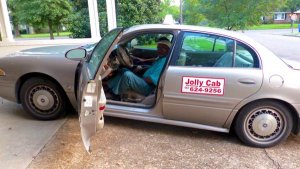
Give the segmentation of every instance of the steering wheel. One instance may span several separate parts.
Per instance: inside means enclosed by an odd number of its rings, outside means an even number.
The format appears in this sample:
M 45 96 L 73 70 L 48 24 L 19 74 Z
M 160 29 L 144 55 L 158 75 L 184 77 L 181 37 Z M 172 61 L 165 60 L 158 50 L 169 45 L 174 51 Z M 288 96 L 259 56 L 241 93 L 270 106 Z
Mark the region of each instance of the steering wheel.
M 117 58 L 121 65 L 125 66 L 130 68 L 133 67 L 133 62 L 132 58 L 131 58 L 129 53 L 127 49 L 120 45 L 119 45 L 117 49 Z

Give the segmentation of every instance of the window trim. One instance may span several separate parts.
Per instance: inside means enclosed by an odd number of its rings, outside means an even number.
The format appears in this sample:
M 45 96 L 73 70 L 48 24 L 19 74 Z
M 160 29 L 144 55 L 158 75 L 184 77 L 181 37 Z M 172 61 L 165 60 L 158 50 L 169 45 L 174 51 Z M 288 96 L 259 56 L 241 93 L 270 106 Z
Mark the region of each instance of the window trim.
M 179 59 L 181 49 L 183 44 L 184 38 L 184 34 L 187 33 L 195 33 L 213 35 L 231 39 L 234 41 L 235 45 L 234 53 L 236 53 L 236 47 L 237 43 L 241 43 L 251 50 L 251 52 L 250 53 L 255 55 L 256 59 L 255 59 L 257 63 L 257 67 L 253 67 L 250 69 L 262 69 L 262 64 L 261 57 L 255 48 L 254 48 L 248 43 L 237 38 L 222 34 L 209 32 L 203 31 L 184 30 L 180 30 L 177 37 L 177 41 L 174 43 L 172 52 L 170 55 L 171 58 L 169 66 L 177 66 L 176 64 L 178 59 Z M 179 66 L 180 67 L 192 67 L 190 66 Z M 232 65 L 232 68 L 240 68 L 238 67 L 233 67 Z M 201 68 L 200 66 L 199 68 Z M 234 58 L 235 60 L 235 57 Z
M 237 48 L 236 44 L 237 46 L 236 40 L 233 40 L 234 45 L 233 49 L 233 53 L 232 58 L 233 56 L 232 61 L 232 66 L 231 64 L 232 68 L 235 68 L 235 64 L 236 54 L 236 48 L 237 50 L 236 46 Z
M 260 58 L 256 51 L 257 50 L 255 50 L 249 45 L 239 41 L 237 41 L 236 45 L 237 47 L 238 43 L 242 44 L 243 49 L 244 47 L 253 57 L 254 55 L 257 57 L 253 58 L 253 65 L 252 69 L 253 68 L 261 69 L 261 65 Z M 234 68 L 238 68 L 240 67 L 236 67 Z

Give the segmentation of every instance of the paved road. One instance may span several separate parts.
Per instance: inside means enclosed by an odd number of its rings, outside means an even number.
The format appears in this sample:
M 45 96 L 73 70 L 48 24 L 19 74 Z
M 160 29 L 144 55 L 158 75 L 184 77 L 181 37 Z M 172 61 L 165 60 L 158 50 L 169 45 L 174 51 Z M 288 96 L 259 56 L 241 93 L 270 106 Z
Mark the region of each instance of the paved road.
M 245 34 L 259 42 L 272 51 L 278 56 L 280 57 L 287 58 L 294 60 L 300 61 L 300 37 L 282 36 L 284 35 L 288 35 L 290 34 L 290 30 L 271 30 L 273 31 L 267 30 L 261 30 L 259 31 L 246 31 Z

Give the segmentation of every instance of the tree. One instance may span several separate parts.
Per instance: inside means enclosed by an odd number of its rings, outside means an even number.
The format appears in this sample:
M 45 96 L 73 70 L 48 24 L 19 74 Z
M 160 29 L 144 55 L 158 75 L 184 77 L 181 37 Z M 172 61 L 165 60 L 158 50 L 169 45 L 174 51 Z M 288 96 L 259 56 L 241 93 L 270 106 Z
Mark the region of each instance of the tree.
M 160 0 L 150 0 L 146 1 L 140 0 L 117 0 L 117 10 L 116 8 L 117 14 L 117 25 L 123 27 L 128 27 L 139 24 L 146 24 L 157 23 L 161 22 L 161 18 L 159 17 L 160 9 L 161 11 L 160 4 Z
M 67 29 L 71 32 L 72 32 L 71 36 L 74 38 L 89 38 L 91 37 L 90 24 L 89 17 L 88 4 L 87 0 L 81 1 L 83 0 L 71 0 L 71 1 L 73 5 L 73 11 L 71 15 L 70 13 L 68 20 Z
M 103 36 L 108 32 L 108 26 L 106 6 L 106 0 L 98 0 L 98 11 L 99 15 L 100 29 L 100 35 Z
M 26 0 L 16 0 L 16 2 L 19 7 L 18 12 L 18 16 L 20 20 L 33 25 L 48 25 L 49 27 L 50 35 L 50 39 L 54 39 L 53 32 L 54 28 L 55 28 L 60 25 L 65 18 L 69 15 L 72 8 L 71 4 L 70 4 L 69 0 L 33 0 L 30 1 Z
M 183 4 L 183 12 L 184 22 L 185 24 L 194 25 L 199 25 L 205 18 L 203 14 L 201 13 L 202 5 L 199 0 L 185 0 Z
M 80 10 L 69 16 L 67 27 L 68 31 L 72 32 L 71 37 L 74 38 L 90 38 L 91 36 L 90 24 L 89 17 L 89 12 L 87 8 L 84 8 Z
M 249 26 L 256 25 L 260 23 L 261 17 L 266 15 L 270 12 L 272 12 L 280 6 L 282 0 L 200 0 L 202 5 L 202 12 L 209 21 L 216 26 L 230 30 L 235 30 L 239 29 L 244 30 Z
M 146 1 L 140 0 L 116 0 L 116 8 L 117 26 L 122 27 L 128 27 L 139 24 L 144 24 L 157 23 L 161 22 L 163 18 L 161 18 L 159 14 L 161 10 L 160 5 L 160 0 L 150 0 Z M 100 26 L 100 30 L 101 36 L 102 36 L 107 33 L 108 30 L 106 6 L 106 1 L 104 0 L 98 0 L 98 7 Z
M 290 14 L 293 15 L 296 11 L 300 9 L 300 0 L 287 0 L 283 8 L 281 9 L 283 10 L 287 10 L 292 13 Z M 291 21 L 291 28 L 293 28 L 294 21 Z
M 18 1 L 14 0 L 8 0 L 7 3 L 8 7 L 10 11 L 11 21 L 14 28 L 14 35 L 17 37 L 21 36 L 20 35 L 19 27 L 20 21 L 20 20 L 18 16 L 19 7 L 16 2 Z
M 86 0 L 85 1 L 79 0 L 71 0 L 74 7 L 73 12 L 74 13 L 69 16 L 68 23 L 68 30 L 72 32 L 71 36 L 74 38 L 89 38 L 91 37 L 90 24 L 89 17 L 88 4 Z M 100 32 L 101 36 L 105 36 L 103 35 L 106 34 L 108 30 L 106 6 L 106 0 L 98 0 L 98 11 L 100 26 Z
M 121 27 L 128 27 L 139 24 L 152 23 L 158 23 L 163 19 L 159 16 L 161 8 L 160 7 L 160 0 L 151 0 L 147 1 L 139 0 L 116 0 L 117 25 Z M 72 36 L 76 38 L 86 38 L 91 36 L 90 31 L 89 17 L 87 7 L 88 9 L 87 1 L 77 0 L 72 0 L 74 7 L 74 14 L 69 18 L 69 22 L 68 29 L 72 32 Z M 107 33 L 108 29 L 106 6 L 106 0 L 98 0 L 98 8 L 100 27 L 100 33 L 102 37 Z
M 300 0 L 287 0 L 285 4 L 284 9 L 290 10 L 289 11 L 293 14 L 295 14 L 293 13 L 300 9 Z

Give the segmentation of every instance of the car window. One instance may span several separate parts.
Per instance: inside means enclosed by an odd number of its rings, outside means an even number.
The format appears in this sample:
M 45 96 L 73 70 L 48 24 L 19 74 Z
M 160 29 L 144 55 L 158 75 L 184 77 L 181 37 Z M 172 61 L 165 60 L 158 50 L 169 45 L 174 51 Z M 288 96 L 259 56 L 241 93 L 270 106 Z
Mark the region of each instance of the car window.
M 121 45 L 127 48 L 127 49 L 130 54 L 130 55 L 134 57 L 134 63 L 139 65 L 142 64 L 147 65 L 151 65 L 153 61 L 148 61 L 140 62 L 137 60 L 138 58 L 143 59 L 153 59 L 157 58 L 157 42 L 161 40 L 167 40 L 171 42 L 173 41 L 173 34 L 169 33 L 142 33 L 144 34 L 139 34 L 132 38 L 127 40 L 123 43 L 119 45 Z
M 235 63 L 235 67 L 244 68 L 258 68 L 259 66 L 258 58 L 256 54 L 251 48 L 244 44 L 240 42 L 237 42 L 236 47 Z
M 156 50 L 157 44 L 157 43 L 161 38 L 165 38 L 171 42 L 172 42 L 173 36 L 172 34 L 150 33 L 146 34 L 143 34 L 139 35 L 127 42 L 127 46 L 129 50 L 136 49 L 134 48 L 145 49 L 152 49 Z
M 226 45 L 223 39 L 218 39 L 214 36 L 204 34 L 192 33 L 187 33 L 184 37 L 183 46 L 181 47 L 185 50 L 188 50 L 202 52 L 225 51 Z
M 236 42 L 232 39 L 225 37 L 220 36 L 201 33 L 196 33 L 186 32 L 183 37 L 182 45 L 180 50 L 178 59 L 175 63 L 176 66 L 182 66 L 205 67 L 228 67 L 251 68 L 255 68 L 259 67 L 258 57 L 252 49 L 248 46 L 240 42 Z
M 221 67 L 232 67 L 233 47 L 234 41 L 231 39 L 215 35 L 206 34 L 200 33 L 194 33 L 186 32 L 183 37 L 183 40 L 180 52 L 180 55 L 175 65 L 182 66 L 186 66 L 209 67 L 213 67 L 223 55 L 223 61 L 225 58 L 226 62 L 220 62 L 217 64 Z
M 90 75 L 91 77 L 89 78 L 93 78 L 95 75 L 97 71 L 100 64 L 111 45 L 116 38 L 120 33 L 122 30 L 122 28 L 117 28 L 111 31 L 103 37 L 97 45 L 92 53 L 91 57 L 88 63 L 89 63 L 88 68 L 89 66 Z

